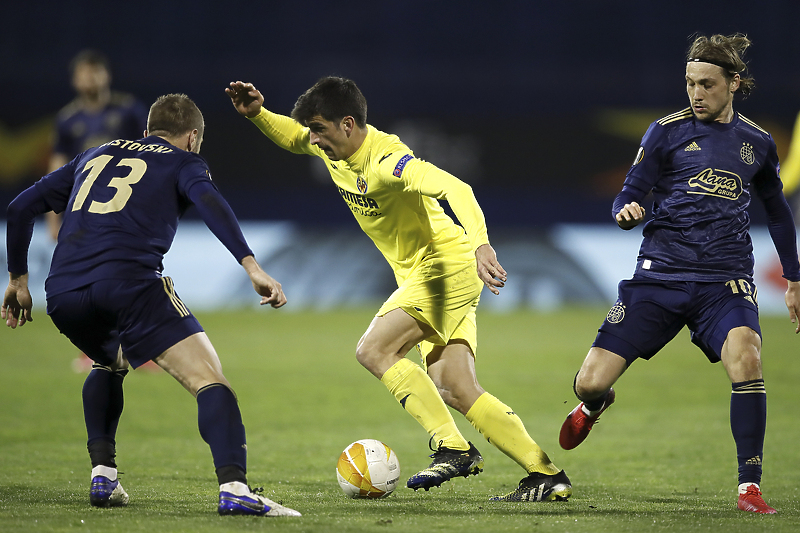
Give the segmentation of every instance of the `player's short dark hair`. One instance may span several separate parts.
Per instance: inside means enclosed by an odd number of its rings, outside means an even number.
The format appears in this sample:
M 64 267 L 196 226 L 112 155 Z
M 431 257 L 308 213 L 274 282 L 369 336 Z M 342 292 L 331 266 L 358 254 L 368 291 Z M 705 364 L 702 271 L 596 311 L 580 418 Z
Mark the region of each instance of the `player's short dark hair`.
M 152 135 L 160 133 L 165 134 L 170 137 L 176 137 L 197 129 L 199 137 L 202 138 L 204 130 L 204 121 L 203 116 L 196 104 L 185 94 L 168 94 L 159 97 L 152 105 L 149 112 L 147 126 L 148 133 Z
M 320 79 L 309 89 L 299 97 L 290 116 L 299 123 L 305 126 L 314 116 L 319 116 L 328 121 L 337 122 L 347 116 L 352 116 L 358 126 L 362 128 L 366 127 L 367 113 L 367 101 L 353 80 L 339 77 L 329 76 Z
M 72 59 L 69 64 L 69 68 L 70 74 L 74 74 L 75 70 L 79 64 L 90 64 L 90 65 L 103 67 L 107 72 L 111 73 L 109 62 L 107 56 L 98 50 L 92 49 L 86 49 L 81 51 L 75 56 Z
M 730 36 L 716 34 L 709 37 L 697 35 L 687 52 L 687 61 L 705 61 L 720 66 L 729 80 L 736 74 L 740 74 L 740 85 L 736 92 L 741 92 L 743 96 L 749 95 L 755 87 L 755 83 L 753 77 L 745 77 L 744 73 L 748 68 L 747 64 L 743 61 L 742 56 L 747 48 L 753 43 L 745 34 L 737 33 Z

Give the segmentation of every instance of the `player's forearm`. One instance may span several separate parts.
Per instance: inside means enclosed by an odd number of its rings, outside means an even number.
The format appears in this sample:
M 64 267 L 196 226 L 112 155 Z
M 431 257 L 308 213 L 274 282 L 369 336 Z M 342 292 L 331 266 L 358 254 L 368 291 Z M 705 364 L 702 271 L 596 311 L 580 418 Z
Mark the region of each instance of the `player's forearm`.
M 768 219 L 768 229 L 780 259 L 783 271 L 783 277 L 791 281 L 800 281 L 800 263 L 798 259 L 796 240 L 796 232 L 791 209 L 783 194 L 779 193 L 764 201 Z
M 467 233 L 473 252 L 482 245 L 489 243 L 488 235 L 484 215 L 470 186 L 452 175 L 429 163 L 423 162 L 416 162 L 412 169 L 412 179 L 417 185 L 421 194 L 439 199 L 447 200 L 458 221 Z
M 23 274 L 16 274 L 9 271 L 9 286 L 16 288 L 27 288 L 28 286 L 29 275 L 27 272 Z
M 295 121 L 289 117 L 271 112 L 262 107 L 260 113 L 256 116 L 248 119 L 258 127 L 260 131 L 276 144 L 282 148 L 294 153 L 309 153 L 310 144 L 307 130 L 301 126 Z
M 616 220 L 617 214 L 621 212 L 626 204 L 630 204 L 634 202 L 640 203 L 646 195 L 646 192 L 628 183 L 626 183 L 620 193 L 616 196 L 612 206 L 612 217 Z
M 10 203 L 7 209 L 7 240 L 6 238 L 8 271 L 16 275 L 22 275 L 28 273 L 28 253 L 33 232 L 35 217 L 49 210 L 44 198 L 39 192 L 34 185 L 22 192 Z
M 227 202 L 217 190 L 208 182 L 201 181 L 192 186 L 188 193 L 189 198 L 197 208 L 200 215 L 206 225 L 217 238 L 231 253 L 240 264 L 244 257 L 254 255 L 246 241 L 235 215 Z
M 240 263 L 249 277 L 252 279 L 253 276 L 264 271 L 257 262 L 254 255 L 248 255 L 243 258 Z
M 464 187 L 448 194 L 448 203 L 462 226 L 465 230 L 470 241 L 472 250 L 474 251 L 481 246 L 489 243 L 488 234 L 484 215 L 474 195 L 472 188 L 468 185 L 464 183 Z

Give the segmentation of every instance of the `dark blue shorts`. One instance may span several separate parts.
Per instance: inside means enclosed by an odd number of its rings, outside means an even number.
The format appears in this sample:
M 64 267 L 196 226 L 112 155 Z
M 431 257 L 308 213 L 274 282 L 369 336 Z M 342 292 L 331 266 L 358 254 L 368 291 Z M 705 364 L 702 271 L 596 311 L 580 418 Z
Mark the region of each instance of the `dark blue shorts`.
M 135 368 L 156 357 L 172 346 L 195 333 L 202 332 L 203 328 L 175 292 L 171 278 L 165 277 L 160 279 L 138 280 L 101 280 L 76 290 L 47 297 L 47 312 L 58 329 L 77 347 L 96 362 L 108 366 L 115 361 L 104 347 L 117 331 L 124 356 Z
M 623 357 L 630 364 L 638 358 L 649 359 L 674 338 L 685 325 L 690 329 L 692 342 L 700 348 L 712 363 L 720 360 L 722 347 L 730 330 L 745 325 L 760 335 L 755 284 L 749 279 L 733 280 L 726 282 L 697 282 L 665 281 L 636 276 L 632 279 L 620 281 L 618 288 L 618 300 L 611 309 L 599 330 L 593 346 L 605 349 Z

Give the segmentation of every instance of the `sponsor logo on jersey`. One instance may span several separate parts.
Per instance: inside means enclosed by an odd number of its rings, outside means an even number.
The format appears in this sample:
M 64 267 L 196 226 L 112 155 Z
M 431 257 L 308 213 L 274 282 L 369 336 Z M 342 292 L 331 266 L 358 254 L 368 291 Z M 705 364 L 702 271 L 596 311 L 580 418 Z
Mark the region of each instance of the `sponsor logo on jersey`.
M 689 193 L 707 195 L 734 200 L 738 199 L 742 192 L 742 180 L 737 174 L 724 170 L 707 168 L 695 176 L 689 179 L 688 184 L 690 188 Z
M 364 177 L 360 175 L 359 175 L 356 182 L 358 190 L 363 194 L 366 193 L 367 189 L 367 183 Z
M 700 151 L 701 149 L 699 145 L 695 142 L 693 142 L 687 146 L 687 147 L 683 150 L 687 152 L 694 151 Z
M 748 165 L 752 165 L 755 161 L 755 155 L 752 146 L 748 143 L 745 142 L 740 150 L 740 156 L 743 162 Z
M 634 166 L 641 162 L 644 156 L 644 150 L 643 146 L 640 146 L 638 150 L 637 154 L 633 163 Z
M 373 199 L 364 195 L 353 193 L 344 189 L 340 187 L 336 187 L 338 188 L 340 194 L 346 202 L 354 204 L 363 207 L 371 208 L 375 209 L 379 209 L 378 203 Z
M 610 310 L 607 315 L 606 320 L 612 324 L 616 324 L 620 322 L 624 319 L 625 313 L 625 306 L 621 302 L 617 302 Z
M 337 188 L 340 194 L 354 214 L 369 217 L 377 217 L 382 216 L 382 212 L 379 211 L 379 205 L 376 200 L 367 196 L 351 192 L 337 186 Z
M 402 174 L 404 168 L 408 162 L 414 158 L 411 154 L 407 154 L 400 158 L 394 169 L 393 174 L 395 177 L 400 178 Z

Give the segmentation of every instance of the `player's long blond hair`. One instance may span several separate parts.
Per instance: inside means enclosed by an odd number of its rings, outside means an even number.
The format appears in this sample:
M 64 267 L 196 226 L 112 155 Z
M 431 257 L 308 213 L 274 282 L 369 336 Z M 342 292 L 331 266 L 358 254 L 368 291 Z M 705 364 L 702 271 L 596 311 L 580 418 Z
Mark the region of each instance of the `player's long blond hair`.
M 740 74 L 740 82 L 738 90 L 744 97 L 750 94 L 756 85 L 752 77 L 745 77 L 744 73 L 748 67 L 741 57 L 752 42 L 745 34 L 737 33 L 730 36 L 725 36 L 718 34 L 713 35 L 709 38 L 705 36 L 696 36 L 687 53 L 687 61 L 705 59 L 712 63 L 719 65 L 725 71 L 725 75 L 730 79 L 736 74 Z

